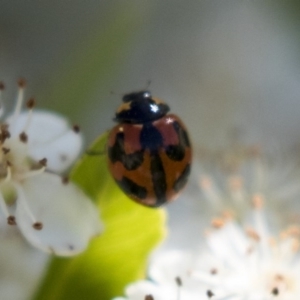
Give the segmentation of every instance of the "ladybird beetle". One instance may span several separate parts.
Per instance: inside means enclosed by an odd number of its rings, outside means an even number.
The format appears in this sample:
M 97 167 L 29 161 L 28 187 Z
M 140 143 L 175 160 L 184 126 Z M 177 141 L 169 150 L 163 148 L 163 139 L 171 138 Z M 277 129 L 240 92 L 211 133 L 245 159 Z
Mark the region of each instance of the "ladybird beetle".
M 114 179 L 124 193 L 138 203 L 151 207 L 156 207 L 161 205 L 174 199 L 186 184 L 190 172 L 192 155 L 191 147 L 187 131 L 185 126 L 178 116 L 169 113 L 169 106 L 157 98 L 153 97 L 149 91 L 141 91 L 123 95 L 123 102 L 117 110 L 114 120 L 119 123 L 109 132 L 107 152 L 108 162 L 109 169 Z

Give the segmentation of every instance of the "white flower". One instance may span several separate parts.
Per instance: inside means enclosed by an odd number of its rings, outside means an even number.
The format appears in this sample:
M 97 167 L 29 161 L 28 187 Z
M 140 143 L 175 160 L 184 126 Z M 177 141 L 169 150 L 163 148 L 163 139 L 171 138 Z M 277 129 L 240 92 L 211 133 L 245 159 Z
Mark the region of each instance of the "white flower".
M 126 287 L 125 292 L 126 297 L 114 300 L 203 300 L 211 299 L 216 300 L 295 300 L 300 299 L 300 223 L 284 226 L 291 215 L 287 211 L 282 209 L 284 204 L 291 196 L 300 195 L 299 187 L 295 184 L 297 180 L 288 182 L 288 189 L 283 183 L 275 185 L 273 191 L 267 191 L 267 187 L 274 180 L 272 173 L 262 173 L 263 165 L 259 157 L 255 155 L 255 177 L 248 176 L 253 170 L 253 162 L 249 165 L 249 159 L 240 161 L 237 167 L 226 172 L 213 180 L 201 174 L 201 184 L 205 196 L 213 207 L 211 211 L 213 215 L 218 212 L 220 216 L 212 219 L 210 228 L 202 235 L 197 227 L 185 233 L 198 240 L 199 247 L 187 250 L 169 249 L 161 250 L 154 256 L 148 268 L 148 279 L 143 280 L 133 283 Z M 188 215 L 178 226 L 188 222 Z M 279 174 L 283 175 L 285 169 L 281 166 Z M 248 167 L 242 171 L 240 167 L 244 164 Z M 269 197 L 274 196 L 265 201 L 265 194 Z M 171 235 L 174 228 L 170 227 Z M 284 216 L 279 216 L 282 211 Z M 199 218 L 204 218 L 200 213 Z
M 141 281 L 128 286 L 126 290 L 127 299 L 134 300 L 143 300 L 147 299 L 160 300 L 190 300 L 194 299 L 243 300 L 267 300 L 271 299 L 292 300 L 300 299 L 300 256 L 299 247 L 300 227 L 292 226 L 281 232 L 272 232 L 275 230 L 267 223 L 268 211 L 263 210 L 261 197 L 257 196 L 253 199 L 254 207 L 251 213 L 251 220 L 246 229 L 229 216 L 212 220 L 212 228 L 205 236 L 206 249 L 195 252 L 183 251 L 168 251 L 158 255 L 150 265 L 149 272 L 150 280 Z
M 280 221 L 286 222 L 293 212 L 295 216 L 299 207 L 298 200 L 300 193 L 300 180 L 298 164 L 298 159 L 289 153 L 283 152 L 279 149 L 274 149 L 273 152 L 263 153 L 259 146 L 244 146 L 237 142 L 234 146 L 217 152 L 207 151 L 205 156 L 202 160 L 195 163 L 194 170 L 195 177 L 201 189 L 202 196 L 207 200 L 204 206 L 210 208 L 210 213 L 218 213 L 228 209 L 233 210 L 239 217 L 243 217 L 248 213 L 251 208 L 251 199 L 254 195 L 263 194 L 267 205 L 272 207 L 272 215 Z
M 35 104 L 34 99 L 29 99 L 27 103 L 28 112 L 22 112 L 21 109 L 24 96 L 25 81 L 20 80 L 16 107 L 14 113 L 0 125 L 0 218 L 7 218 L 7 223 L 2 230 L 9 226 L 17 226 L 27 240 L 33 245 L 45 251 L 59 255 L 72 255 L 82 251 L 86 248 L 90 238 L 98 234 L 101 228 L 97 210 L 88 197 L 84 195 L 82 191 L 66 179 L 52 172 L 60 172 L 69 167 L 80 152 L 82 143 L 78 127 L 70 128 L 67 122 L 61 117 L 45 111 L 33 112 Z M 0 82 L 0 94 L 5 86 Z

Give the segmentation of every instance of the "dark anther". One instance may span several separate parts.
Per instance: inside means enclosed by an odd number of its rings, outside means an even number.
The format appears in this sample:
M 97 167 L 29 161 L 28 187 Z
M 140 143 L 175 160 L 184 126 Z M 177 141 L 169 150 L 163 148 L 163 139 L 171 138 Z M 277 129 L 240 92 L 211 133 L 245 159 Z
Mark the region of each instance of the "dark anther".
M 20 88 L 24 88 L 26 85 L 26 80 L 22 78 L 21 77 L 18 81 L 18 85 Z
M 67 184 L 69 183 L 69 178 L 67 176 L 63 176 L 65 177 L 62 177 L 62 183 L 66 185 Z
M 10 225 L 16 225 L 16 221 L 14 216 L 9 216 L 7 219 L 7 223 Z
M 271 293 L 275 296 L 279 295 L 279 289 L 276 287 L 272 289 Z
M 9 131 L 3 131 L 3 134 L 6 140 L 7 139 L 11 137 L 11 136 Z
M 35 107 L 36 102 L 34 98 L 30 98 L 27 102 L 27 104 L 26 104 L 28 109 L 33 109 L 34 105 Z
M 3 82 L 1 80 L 0 83 L 0 90 L 4 90 L 5 88 L 5 86 Z
M 48 166 L 47 165 L 47 160 L 48 159 L 44 158 L 40 160 L 39 163 L 41 165 L 44 167 Z
M 154 297 L 151 295 L 146 295 L 145 298 L 145 300 L 154 300 Z
M 216 275 L 218 273 L 217 269 L 213 268 L 210 270 L 211 275 Z
M 175 279 L 176 283 L 178 286 L 182 286 L 182 281 L 180 277 L 176 277 Z
M 43 228 L 43 224 L 41 222 L 37 222 L 32 225 L 34 229 L 39 230 L 41 230 Z
M 1 130 L 0 136 L 0 140 L 3 144 L 4 143 L 6 139 L 10 138 L 10 136 L 11 136 L 9 131 L 8 130 L 8 125 L 6 124 L 2 124 L 0 127 L 0 132 Z
M 10 149 L 8 148 L 2 147 L 2 151 L 5 155 L 6 154 L 10 152 Z
M 212 298 L 214 295 L 214 293 L 212 291 L 208 290 L 207 289 L 207 294 L 208 298 Z
M 74 125 L 73 128 L 73 129 L 75 133 L 79 133 L 80 131 L 80 127 L 78 125 Z
M 26 143 L 27 143 L 28 139 L 28 137 L 26 133 L 24 132 L 22 132 L 19 136 L 21 142 Z

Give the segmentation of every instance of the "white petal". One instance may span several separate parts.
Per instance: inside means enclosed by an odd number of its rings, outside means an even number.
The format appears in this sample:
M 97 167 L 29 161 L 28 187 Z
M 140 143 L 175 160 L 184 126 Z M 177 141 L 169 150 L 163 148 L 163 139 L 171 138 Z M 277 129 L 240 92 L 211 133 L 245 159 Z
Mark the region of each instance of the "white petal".
M 47 158 L 47 169 L 56 172 L 61 172 L 67 169 L 75 160 L 79 156 L 82 146 L 82 140 L 80 134 L 76 133 L 72 130 L 69 130 L 56 139 L 47 144 L 30 148 L 29 153 L 30 157 L 37 161 L 43 158 Z
M 24 182 L 23 187 L 24 195 L 27 201 L 28 205 L 37 221 L 42 222 L 43 226 L 42 230 L 37 230 L 32 227 L 32 220 L 24 208 L 21 201 L 17 201 L 16 216 L 16 221 L 25 238 L 35 246 L 47 252 L 67 256 L 76 254 L 84 250 L 87 246 L 90 238 L 100 233 L 101 226 L 97 209 L 91 201 L 72 183 L 63 184 L 60 177 L 52 174 L 45 173 L 39 176 L 29 178 Z
M 26 132 L 28 136 L 29 155 L 35 160 L 39 160 L 43 158 L 47 158 L 47 168 L 55 172 L 60 172 L 69 167 L 80 153 L 82 146 L 82 135 L 75 133 L 65 118 L 56 114 L 45 111 L 34 111 L 28 130 Z M 17 136 L 24 130 L 28 117 L 28 113 L 22 112 L 14 124 L 11 124 L 12 118 L 8 118 L 6 121 L 10 126 L 10 132 L 12 136 Z
M 49 256 L 33 248 L 24 240 L 19 231 L 15 226 L 10 226 L 5 224 L 1 224 L 0 235 L 1 240 L 0 247 L 0 263 L 1 267 L 0 278 L 0 282 L 1 300 L 22 299 L 29 299 L 32 294 L 37 287 L 37 286 L 43 278 L 44 272 L 47 265 Z
M 32 115 L 32 118 L 28 129 L 28 133 L 31 137 L 29 142 L 35 145 L 41 143 L 45 143 L 56 138 L 59 133 L 66 131 L 70 127 L 66 119 L 56 113 L 52 113 L 47 111 L 39 110 L 35 110 Z M 18 136 L 22 131 L 23 133 L 28 118 L 28 112 L 23 111 L 18 117 L 12 125 L 12 116 L 8 117 L 5 123 L 9 124 L 9 130 L 12 136 Z

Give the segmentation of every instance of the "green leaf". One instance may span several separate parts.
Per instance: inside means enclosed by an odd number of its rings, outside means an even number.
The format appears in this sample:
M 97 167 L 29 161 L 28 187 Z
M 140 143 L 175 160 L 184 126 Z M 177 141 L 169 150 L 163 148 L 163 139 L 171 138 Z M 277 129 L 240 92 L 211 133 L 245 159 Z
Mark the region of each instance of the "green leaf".
M 148 208 L 140 205 L 127 198 L 116 185 L 108 172 L 106 157 L 104 153 L 107 137 L 107 133 L 97 140 L 74 168 L 70 178 L 79 185 L 97 204 L 105 227 L 104 233 L 92 241 L 87 251 L 73 258 L 53 258 L 47 275 L 35 299 L 37 300 L 70 299 L 108 300 L 118 295 L 122 295 L 126 284 L 144 277 L 148 257 L 151 251 L 162 239 L 165 235 L 165 210 Z

